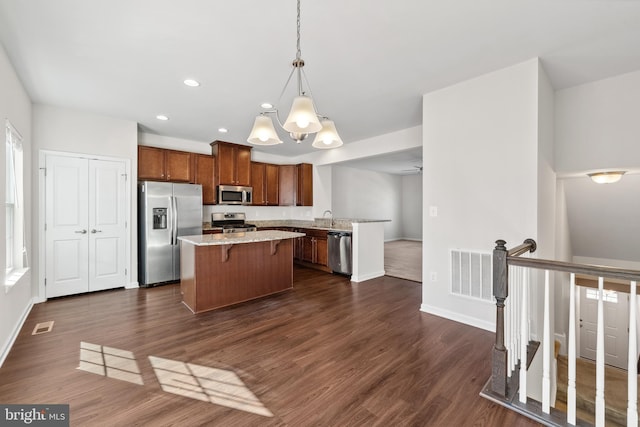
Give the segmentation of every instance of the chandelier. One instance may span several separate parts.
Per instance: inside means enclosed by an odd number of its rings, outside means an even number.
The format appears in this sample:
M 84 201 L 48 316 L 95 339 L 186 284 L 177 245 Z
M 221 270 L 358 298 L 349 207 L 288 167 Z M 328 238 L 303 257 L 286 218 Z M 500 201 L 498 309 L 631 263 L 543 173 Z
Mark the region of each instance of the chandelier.
M 334 122 L 327 117 L 317 113 L 313 100 L 303 89 L 303 79 L 309 85 L 303 69 L 305 63 L 301 57 L 300 38 L 300 0 L 297 0 L 297 48 L 296 57 L 292 63 L 293 68 L 280 95 L 281 99 L 295 72 L 297 83 L 297 95 L 293 100 L 290 112 L 284 124 L 280 120 L 277 107 L 271 107 L 256 117 L 253 127 L 247 141 L 252 144 L 259 145 L 274 145 L 282 143 L 274 127 L 270 114 L 274 115 L 280 127 L 284 129 L 295 142 L 299 143 L 306 139 L 310 134 L 316 134 L 312 147 L 323 149 L 339 148 L 343 143 L 337 132 Z

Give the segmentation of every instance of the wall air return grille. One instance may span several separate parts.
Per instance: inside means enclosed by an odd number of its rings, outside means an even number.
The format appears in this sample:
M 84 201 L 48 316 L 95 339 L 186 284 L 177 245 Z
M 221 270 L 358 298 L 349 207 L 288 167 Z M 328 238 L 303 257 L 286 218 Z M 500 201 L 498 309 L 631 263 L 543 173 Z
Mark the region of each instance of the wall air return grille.
M 492 290 L 492 253 L 457 250 L 451 250 L 451 290 L 452 294 L 469 297 L 486 301 L 493 301 Z

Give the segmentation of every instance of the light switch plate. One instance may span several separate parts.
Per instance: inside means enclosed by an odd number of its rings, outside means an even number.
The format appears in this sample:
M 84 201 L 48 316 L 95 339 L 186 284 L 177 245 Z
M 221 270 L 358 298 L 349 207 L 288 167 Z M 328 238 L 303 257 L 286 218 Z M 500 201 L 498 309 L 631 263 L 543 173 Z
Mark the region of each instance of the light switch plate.
M 437 217 L 438 215 L 438 210 L 437 206 L 430 206 L 429 209 L 429 215 L 432 217 Z

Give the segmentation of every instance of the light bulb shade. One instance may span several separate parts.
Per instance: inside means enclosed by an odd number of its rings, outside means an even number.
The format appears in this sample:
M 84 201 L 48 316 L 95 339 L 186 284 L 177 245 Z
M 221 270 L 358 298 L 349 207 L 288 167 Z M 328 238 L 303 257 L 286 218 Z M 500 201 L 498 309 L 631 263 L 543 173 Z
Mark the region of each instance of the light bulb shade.
M 282 142 L 278 137 L 271 118 L 264 115 L 258 115 L 256 118 L 251 132 L 247 140 L 250 143 L 256 145 L 272 145 L 281 144 Z
M 325 149 L 330 149 L 339 147 L 343 145 L 343 142 L 338 134 L 333 121 L 331 120 L 325 119 L 321 121 L 322 129 L 317 133 L 312 145 L 314 148 Z
M 608 184 L 618 182 L 622 177 L 625 173 L 625 171 L 611 171 L 609 172 L 603 172 L 591 173 L 587 175 L 592 179 L 592 181 L 599 184 Z
M 320 123 L 311 98 L 304 95 L 294 98 L 290 112 L 283 126 L 285 130 L 291 133 L 314 133 L 320 131 L 322 127 Z

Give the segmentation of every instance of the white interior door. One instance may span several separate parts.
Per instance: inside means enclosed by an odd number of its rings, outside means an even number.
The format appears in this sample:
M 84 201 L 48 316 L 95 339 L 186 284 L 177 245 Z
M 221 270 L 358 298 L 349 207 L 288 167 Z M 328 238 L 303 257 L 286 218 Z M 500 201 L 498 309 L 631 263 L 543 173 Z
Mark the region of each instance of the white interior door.
M 604 310 L 603 316 L 604 320 L 605 344 L 605 363 L 626 370 L 628 358 L 628 294 L 605 290 L 603 306 Z M 597 314 L 598 289 L 580 287 L 580 356 L 596 361 Z
M 84 292 L 88 292 L 88 237 L 88 197 L 87 160 L 73 157 L 47 156 L 46 165 L 46 205 L 45 222 L 46 260 L 46 294 L 47 298 Z
M 88 195 L 89 235 L 89 291 L 104 290 L 125 285 L 126 219 L 126 167 L 124 163 L 119 161 L 89 160 L 89 191 Z
M 126 284 L 126 241 L 127 234 L 126 165 L 124 161 L 97 160 L 70 156 L 46 155 L 45 236 L 46 247 L 45 260 L 46 298 L 120 287 Z

